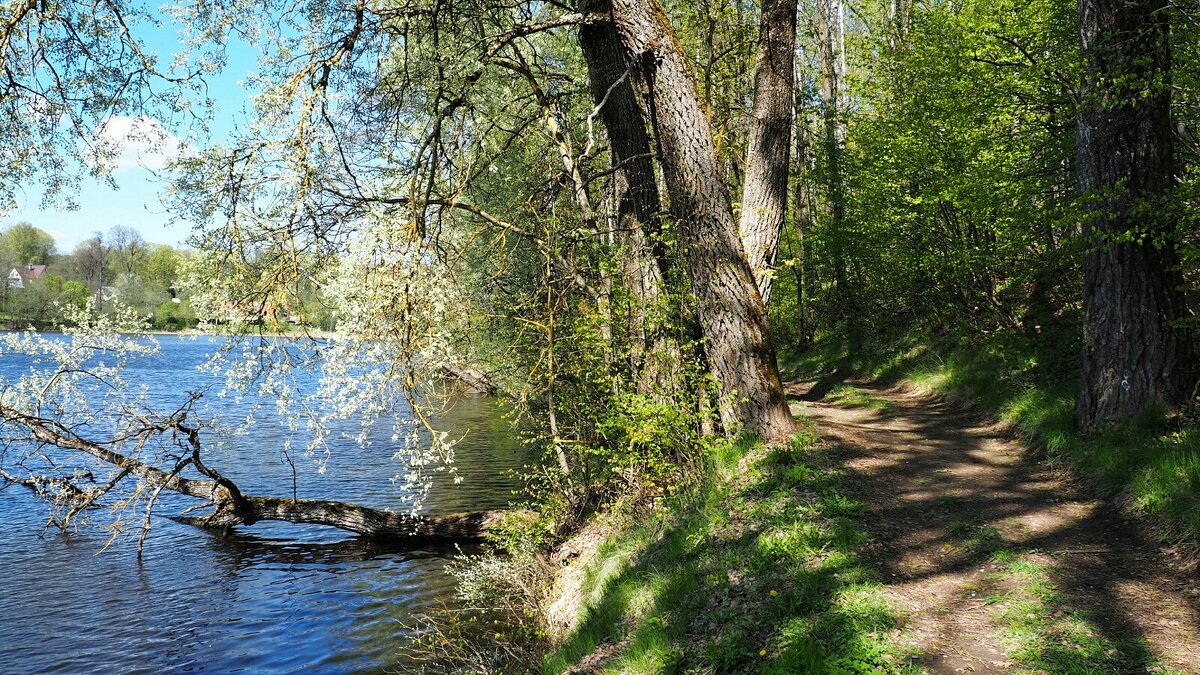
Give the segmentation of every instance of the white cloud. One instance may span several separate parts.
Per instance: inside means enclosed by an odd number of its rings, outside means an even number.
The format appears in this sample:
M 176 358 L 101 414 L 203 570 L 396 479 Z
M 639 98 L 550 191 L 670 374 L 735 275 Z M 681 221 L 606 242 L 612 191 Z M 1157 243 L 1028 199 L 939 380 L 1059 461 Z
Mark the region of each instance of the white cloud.
M 110 118 L 97 129 L 94 137 L 97 159 L 115 173 L 141 168 L 161 171 L 171 159 L 195 155 L 195 150 L 187 141 L 174 135 L 158 120 L 147 116 L 132 117 L 126 116 L 115 116 Z

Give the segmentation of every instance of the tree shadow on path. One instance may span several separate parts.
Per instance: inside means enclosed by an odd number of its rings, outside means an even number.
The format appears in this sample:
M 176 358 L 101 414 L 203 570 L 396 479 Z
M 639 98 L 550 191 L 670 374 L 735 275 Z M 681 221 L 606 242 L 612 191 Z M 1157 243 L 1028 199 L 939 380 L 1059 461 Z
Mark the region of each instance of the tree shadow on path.
M 1196 578 L 1172 571 L 1156 547 L 1118 514 L 1086 494 L 1005 435 L 1003 430 L 943 400 L 862 383 L 853 384 L 868 394 L 888 401 L 886 407 L 859 410 L 825 400 L 835 386 L 824 379 L 812 386 L 789 388 L 804 401 L 795 411 L 814 418 L 824 439 L 842 449 L 850 490 L 866 503 L 871 514 L 864 520 L 874 540 L 870 555 L 891 590 L 912 609 L 908 625 L 932 672 L 1006 672 L 1019 662 L 1049 672 L 1146 672 L 1161 665 L 1200 674 L 1200 586 Z

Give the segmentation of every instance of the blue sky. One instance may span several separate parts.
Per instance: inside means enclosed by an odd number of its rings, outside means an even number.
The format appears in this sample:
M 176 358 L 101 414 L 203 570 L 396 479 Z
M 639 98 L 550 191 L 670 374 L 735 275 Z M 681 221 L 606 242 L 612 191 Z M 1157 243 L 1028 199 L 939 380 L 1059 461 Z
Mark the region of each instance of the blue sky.
M 164 155 L 143 143 L 122 142 L 123 150 L 112 173 L 118 189 L 85 176 L 77 187 L 78 210 L 62 210 L 53 207 L 43 208 L 41 186 L 29 185 L 18 197 L 20 208 L 7 214 L 0 214 L 0 227 L 13 222 L 29 222 L 54 236 L 60 253 L 70 253 L 77 244 L 98 232 L 105 232 L 116 225 L 130 226 L 140 231 L 147 241 L 181 246 L 189 234 L 188 225 L 183 223 L 169 224 L 172 219 L 160 200 L 165 178 L 142 166 L 161 168 Z M 223 73 L 206 78 L 208 94 L 216 103 L 210 128 L 168 130 L 152 118 L 116 118 L 111 121 L 112 138 L 124 139 L 129 129 L 159 132 L 169 148 L 179 147 L 180 141 L 192 150 L 227 139 L 236 126 L 244 125 L 250 104 L 248 94 L 239 84 L 257 65 L 258 51 L 238 40 L 227 43 L 228 63 Z M 171 54 L 179 48 L 175 27 L 167 23 L 161 28 L 141 26 L 134 30 L 151 49 L 160 55 L 160 63 L 169 63 Z

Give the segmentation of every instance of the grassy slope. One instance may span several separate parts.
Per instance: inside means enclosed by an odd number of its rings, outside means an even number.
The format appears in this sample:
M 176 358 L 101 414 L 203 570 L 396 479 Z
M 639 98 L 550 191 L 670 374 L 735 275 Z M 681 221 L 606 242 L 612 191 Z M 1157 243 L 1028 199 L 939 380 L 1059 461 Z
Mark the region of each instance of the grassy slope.
M 911 657 L 896 647 L 897 619 L 869 570 L 860 563 L 855 553 L 865 537 L 856 526 L 862 507 L 840 492 L 838 472 L 828 450 L 815 445 L 816 436 L 810 432 L 799 435 L 791 447 L 765 451 L 760 447 L 735 446 L 719 459 L 705 482 L 672 509 L 608 539 L 585 571 L 585 606 L 578 627 L 545 662 L 546 672 L 563 672 L 580 663 L 612 673 L 690 672 L 871 672 L 890 673 L 915 672 Z
M 1041 338 L 1038 343 L 996 335 L 975 338 L 948 349 L 935 349 L 917 340 L 898 344 L 886 351 L 864 352 L 851 356 L 844 346 L 830 344 L 791 359 L 784 370 L 797 377 L 811 377 L 837 369 L 840 376 L 859 376 L 887 381 L 907 380 L 930 390 L 967 400 L 1015 427 L 1046 449 L 1049 460 L 1069 466 L 1104 493 L 1119 497 L 1131 513 L 1144 519 L 1164 540 L 1200 544 L 1200 428 L 1152 411 L 1136 420 L 1086 439 L 1075 433 L 1073 419 L 1076 386 L 1073 368 L 1079 353 L 1072 343 Z
M 873 575 L 855 556 L 864 537 L 856 526 L 862 508 L 840 491 L 837 462 L 809 431 L 788 449 L 730 448 L 701 487 L 672 509 L 610 538 L 585 571 L 585 607 L 578 628 L 545 660 L 545 672 L 563 672 L 582 662 L 603 672 L 917 672 L 917 655 L 904 652 L 896 610 L 888 604 Z M 1200 429 L 1153 414 L 1086 440 L 1073 432 L 1073 345 L 1037 348 L 995 336 L 937 351 L 914 340 L 886 352 L 850 354 L 830 345 L 790 360 L 788 372 L 808 378 L 837 368 L 839 377 L 859 376 L 889 381 L 906 380 L 934 391 L 966 399 L 1010 423 L 1046 448 L 1049 459 L 1071 466 L 1100 489 L 1122 498 L 1130 511 L 1146 519 L 1164 538 L 1200 543 Z M 991 540 L 962 532 L 996 563 L 997 594 L 987 599 L 1005 632 L 1006 648 L 1022 672 L 1104 672 L 1149 666 L 1154 660 L 1141 644 L 1113 644 L 1088 629 L 1088 617 L 1066 606 L 1032 552 L 999 550 Z M 829 396 L 846 406 L 875 407 L 885 403 L 849 386 L 832 386 Z

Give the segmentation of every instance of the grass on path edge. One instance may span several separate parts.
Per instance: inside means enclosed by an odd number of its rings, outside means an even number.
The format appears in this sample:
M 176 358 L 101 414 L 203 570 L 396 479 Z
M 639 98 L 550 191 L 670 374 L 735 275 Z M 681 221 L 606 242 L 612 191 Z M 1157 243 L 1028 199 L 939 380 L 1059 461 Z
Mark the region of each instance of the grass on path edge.
M 821 445 L 811 427 L 786 447 L 770 449 L 748 444 L 729 446 L 697 490 L 653 518 L 609 537 L 583 573 L 585 605 L 577 627 L 544 662 L 546 673 L 566 672 L 583 664 L 590 672 L 637 673 L 681 672 L 760 673 L 918 673 L 914 655 L 903 651 L 897 612 L 857 553 L 866 540 L 858 524 L 864 508 L 840 490 L 841 473 L 830 449 Z
M 888 383 L 907 381 L 926 390 L 964 400 L 1008 424 L 1046 451 L 1049 462 L 1070 467 L 1106 496 L 1116 498 L 1126 511 L 1138 518 L 1165 543 L 1184 543 L 1194 552 L 1200 544 L 1200 424 L 1153 409 L 1138 418 L 1086 438 L 1075 431 L 1074 410 L 1077 388 L 1077 351 L 1071 341 L 1030 340 L 999 334 L 975 337 L 946 349 L 937 349 L 920 340 L 898 341 L 884 350 L 867 350 L 851 354 L 846 345 L 831 341 L 786 361 L 784 371 L 794 376 L 812 378 L 815 374 L 836 372 L 837 381 L 856 376 Z M 836 394 L 840 389 L 834 384 L 831 391 Z

